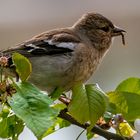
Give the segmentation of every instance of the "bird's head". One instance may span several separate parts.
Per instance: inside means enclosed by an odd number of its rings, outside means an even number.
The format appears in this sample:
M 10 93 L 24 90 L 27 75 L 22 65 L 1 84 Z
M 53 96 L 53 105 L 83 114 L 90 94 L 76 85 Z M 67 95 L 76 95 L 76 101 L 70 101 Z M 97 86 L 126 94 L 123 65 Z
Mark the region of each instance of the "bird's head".
M 125 32 L 124 30 L 117 27 L 113 25 L 113 23 L 108 19 L 100 14 L 96 13 L 88 13 L 84 15 L 83 15 L 74 26 L 76 30 L 77 30 L 82 34 L 88 37 L 89 39 L 93 44 L 93 46 L 94 46 L 99 49 L 102 48 L 109 47 L 111 43 L 111 39 L 116 36 L 122 36 L 122 43 L 125 44 L 124 35 L 123 33 Z

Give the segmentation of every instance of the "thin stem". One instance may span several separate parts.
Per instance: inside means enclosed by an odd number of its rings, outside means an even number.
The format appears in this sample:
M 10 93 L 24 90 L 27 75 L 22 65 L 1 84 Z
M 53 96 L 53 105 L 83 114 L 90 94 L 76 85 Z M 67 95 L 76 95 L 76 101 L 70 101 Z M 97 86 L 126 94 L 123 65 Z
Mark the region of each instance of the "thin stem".
M 81 132 L 80 133 L 76 139 L 77 140 L 78 140 L 85 130 L 85 129 Z

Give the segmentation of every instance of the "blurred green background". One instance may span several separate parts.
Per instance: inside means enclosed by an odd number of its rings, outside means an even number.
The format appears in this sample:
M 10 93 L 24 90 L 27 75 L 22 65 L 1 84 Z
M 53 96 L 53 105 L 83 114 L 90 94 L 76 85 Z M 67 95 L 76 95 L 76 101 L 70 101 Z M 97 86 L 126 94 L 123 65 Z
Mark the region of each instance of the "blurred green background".
M 122 28 L 127 31 L 126 37 L 126 47 L 123 47 L 120 36 L 115 39 L 111 48 L 107 55 L 106 55 L 99 68 L 93 76 L 88 82 L 94 82 L 98 83 L 101 88 L 105 91 L 109 91 L 114 89 L 118 85 L 120 81 L 129 77 L 140 77 L 140 1 L 136 0 L 116 0 L 118 1 L 110 0 L 50 0 L 0 0 L 0 48 L 7 48 L 15 45 L 30 38 L 35 35 L 50 29 L 68 26 L 70 26 L 80 17 L 87 12 L 97 12 L 102 14 L 112 20 L 114 24 Z M 47 137 L 45 140 L 59 140 L 57 139 L 66 140 L 75 140 L 76 137 L 81 130 L 76 127 L 72 126 L 71 128 L 65 129 L 58 132 L 52 136 Z M 26 129 L 22 135 L 21 134 L 20 140 L 32 140 L 36 139 Z M 79 140 L 86 140 L 84 133 Z

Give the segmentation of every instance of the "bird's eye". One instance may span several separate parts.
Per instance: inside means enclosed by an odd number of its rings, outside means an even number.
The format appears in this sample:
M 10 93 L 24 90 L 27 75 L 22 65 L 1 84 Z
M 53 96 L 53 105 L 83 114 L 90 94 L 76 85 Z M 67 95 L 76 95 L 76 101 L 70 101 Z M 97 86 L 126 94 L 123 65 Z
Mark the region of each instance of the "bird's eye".
M 108 32 L 109 31 L 109 27 L 108 26 L 104 26 L 104 27 L 99 28 L 105 32 Z

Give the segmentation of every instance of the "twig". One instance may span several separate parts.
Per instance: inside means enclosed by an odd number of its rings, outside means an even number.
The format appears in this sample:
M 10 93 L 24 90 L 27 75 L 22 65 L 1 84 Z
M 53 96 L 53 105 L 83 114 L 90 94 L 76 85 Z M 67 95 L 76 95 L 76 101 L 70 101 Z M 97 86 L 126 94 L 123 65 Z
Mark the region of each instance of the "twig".
M 103 129 L 96 125 L 92 128 L 91 132 L 92 131 L 94 133 L 95 133 L 107 139 L 108 140 L 124 140 L 124 137 L 121 136 L 117 134 L 109 132 Z M 65 109 L 59 112 L 61 113 L 57 116 L 68 121 L 73 124 L 83 128 L 85 129 L 90 125 L 88 124 L 84 124 L 86 125 L 82 124 L 81 124 L 75 120 L 72 116 L 67 113 L 67 109 Z M 125 137 L 126 140 L 133 140 L 133 138 L 129 138 Z

